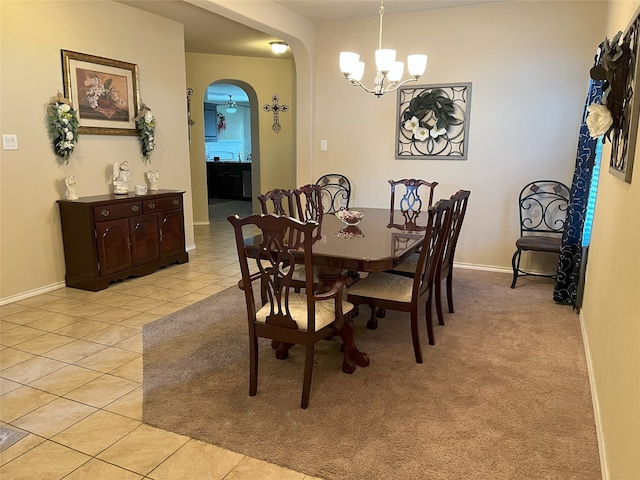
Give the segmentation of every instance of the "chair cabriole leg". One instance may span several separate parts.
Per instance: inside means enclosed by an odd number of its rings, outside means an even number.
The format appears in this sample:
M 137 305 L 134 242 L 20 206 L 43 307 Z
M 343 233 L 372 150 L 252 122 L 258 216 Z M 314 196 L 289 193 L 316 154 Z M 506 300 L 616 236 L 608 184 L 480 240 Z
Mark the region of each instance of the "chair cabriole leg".
M 511 288 L 515 288 L 517 279 L 518 277 L 518 272 L 520 268 L 521 250 L 517 249 L 512 258 L 513 278 L 511 286 Z

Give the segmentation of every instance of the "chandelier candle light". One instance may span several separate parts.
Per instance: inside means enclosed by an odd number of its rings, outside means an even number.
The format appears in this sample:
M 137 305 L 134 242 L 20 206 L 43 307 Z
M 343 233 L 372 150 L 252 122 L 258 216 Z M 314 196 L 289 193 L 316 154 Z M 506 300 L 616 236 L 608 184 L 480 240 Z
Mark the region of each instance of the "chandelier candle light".
M 384 10 L 383 1 L 381 0 L 379 11 L 380 18 L 379 27 L 379 39 L 378 48 L 375 52 L 375 58 L 377 71 L 373 89 L 366 88 L 360 81 L 364 72 L 365 64 L 359 60 L 359 54 L 351 52 L 340 52 L 340 68 L 346 79 L 350 80 L 352 85 L 361 87 L 368 92 L 380 97 L 385 93 L 394 91 L 406 83 L 412 81 L 417 81 L 425 71 L 428 57 L 420 54 L 408 56 L 407 60 L 409 73 L 413 77 L 400 82 L 404 73 L 404 63 L 395 61 L 396 50 L 382 48 L 382 30 Z M 389 81 L 389 85 L 385 88 L 385 78 Z

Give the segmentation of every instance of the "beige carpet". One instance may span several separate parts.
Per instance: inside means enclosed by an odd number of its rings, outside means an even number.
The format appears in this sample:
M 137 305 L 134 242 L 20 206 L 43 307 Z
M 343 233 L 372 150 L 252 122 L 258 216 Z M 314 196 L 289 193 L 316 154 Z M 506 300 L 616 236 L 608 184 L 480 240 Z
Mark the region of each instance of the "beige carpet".
M 429 346 L 422 326 L 424 364 L 415 364 L 407 314 L 389 312 L 376 331 L 366 330 L 367 306 L 356 320 L 356 345 L 370 355 L 371 365 L 350 375 L 340 372 L 341 358 L 338 339 L 318 343 L 309 409 L 299 409 L 302 381 L 303 349 L 295 346 L 286 361 L 276 360 L 267 341 L 261 344 L 257 397 L 248 397 L 248 348 L 245 305 L 240 291 L 234 287 L 143 327 L 144 389 L 143 419 L 146 423 L 325 479 L 601 479 L 594 419 L 578 317 L 569 307 L 552 302 L 552 284 L 544 279 L 520 279 L 516 289 L 510 289 L 510 275 L 456 269 L 454 284 L 456 314 L 445 314 L 446 327 L 436 326 L 436 346 Z

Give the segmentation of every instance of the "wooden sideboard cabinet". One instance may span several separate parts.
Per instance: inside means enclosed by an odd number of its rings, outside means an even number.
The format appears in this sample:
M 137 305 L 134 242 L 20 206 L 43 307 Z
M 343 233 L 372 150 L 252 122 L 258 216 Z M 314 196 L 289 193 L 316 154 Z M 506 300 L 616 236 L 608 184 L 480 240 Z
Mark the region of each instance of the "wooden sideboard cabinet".
M 126 195 L 105 195 L 80 198 L 76 200 L 58 200 L 62 227 L 66 270 L 65 281 L 67 286 L 86 290 L 97 291 L 105 288 L 112 282 L 135 276 L 147 275 L 161 267 L 176 263 L 188 263 L 188 255 L 185 249 L 183 191 L 159 190 L 140 196 L 130 193 Z

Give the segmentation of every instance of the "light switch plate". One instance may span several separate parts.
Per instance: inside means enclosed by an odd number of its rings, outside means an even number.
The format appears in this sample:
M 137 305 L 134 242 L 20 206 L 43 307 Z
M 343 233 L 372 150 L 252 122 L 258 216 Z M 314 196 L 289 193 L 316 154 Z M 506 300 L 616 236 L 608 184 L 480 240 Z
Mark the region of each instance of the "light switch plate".
M 3 149 L 6 150 L 18 150 L 18 148 L 17 135 L 13 134 L 4 134 L 2 135 L 3 145 Z
M 320 144 L 320 148 L 322 151 L 326 151 L 327 149 L 327 140 L 321 140 Z

